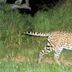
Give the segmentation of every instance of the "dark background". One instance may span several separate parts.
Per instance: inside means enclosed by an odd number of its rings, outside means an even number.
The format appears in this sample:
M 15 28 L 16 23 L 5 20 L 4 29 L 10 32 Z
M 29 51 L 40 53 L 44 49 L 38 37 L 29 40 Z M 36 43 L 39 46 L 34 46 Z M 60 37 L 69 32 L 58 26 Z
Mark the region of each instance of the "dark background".
M 48 10 L 47 7 L 50 8 L 52 8 L 60 1 L 62 0 L 30 0 L 29 2 L 31 9 L 31 11 L 27 9 L 19 9 L 19 12 L 23 14 L 24 13 L 30 14 L 33 15 L 39 10 L 43 9 L 44 10 Z M 7 0 L 6 4 L 7 3 L 12 4 L 17 0 Z M 22 4 L 25 3 L 25 0 L 23 0 L 22 3 Z

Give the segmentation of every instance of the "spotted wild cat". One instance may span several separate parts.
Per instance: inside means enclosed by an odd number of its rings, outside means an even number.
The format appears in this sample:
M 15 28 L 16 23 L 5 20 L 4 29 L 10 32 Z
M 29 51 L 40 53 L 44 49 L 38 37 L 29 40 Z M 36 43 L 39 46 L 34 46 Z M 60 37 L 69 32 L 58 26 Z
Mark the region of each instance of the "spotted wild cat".
M 72 33 L 70 32 L 56 31 L 55 32 L 43 33 L 32 32 L 28 32 L 22 33 L 26 35 L 36 36 L 49 37 L 47 39 L 47 43 L 44 48 L 40 51 L 38 59 L 39 64 L 41 61 L 41 60 L 45 54 L 48 54 L 48 52 L 54 51 L 54 59 L 57 64 L 60 65 L 60 63 L 59 58 L 63 49 L 70 50 L 72 50 Z

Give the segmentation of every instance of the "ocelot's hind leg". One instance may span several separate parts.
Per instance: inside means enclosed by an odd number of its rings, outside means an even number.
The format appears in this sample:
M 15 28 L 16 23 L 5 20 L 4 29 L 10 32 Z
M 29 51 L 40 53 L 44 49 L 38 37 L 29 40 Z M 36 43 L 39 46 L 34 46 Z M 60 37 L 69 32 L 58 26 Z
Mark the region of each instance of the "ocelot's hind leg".
M 59 65 L 61 65 L 60 60 L 59 62 L 59 58 L 63 49 L 64 48 L 57 48 L 54 53 L 54 58 L 55 62 Z
M 47 45 L 40 51 L 38 58 L 38 63 L 40 63 L 44 55 L 49 53 L 50 51 L 51 53 L 51 46 Z

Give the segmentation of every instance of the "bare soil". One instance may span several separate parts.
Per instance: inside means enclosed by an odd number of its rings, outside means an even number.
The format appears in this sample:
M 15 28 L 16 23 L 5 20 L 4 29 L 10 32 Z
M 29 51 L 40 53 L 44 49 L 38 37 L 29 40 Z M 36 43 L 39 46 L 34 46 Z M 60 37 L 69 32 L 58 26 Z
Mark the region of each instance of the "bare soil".
M 23 56 L 19 55 L 18 56 L 12 57 L 9 59 L 8 57 L 2 58 L 4 59 L 0 59 L 0 61 L 5 61 L 10 60 L 18 63 L 21 62 L 30 62 L 28 63 L 32 62 L 30 58 L 28 57 Z M 47 64 L 55 64 L 55 62 L 52 58 L 48 58 L 48 57 L 44 59 L 40 62 L 44 64 L 46 63 Z M 72 65 L 72 59 L 67 59 L 61 58 L 60 60 L 62 64 L 68 65 Z M 37 62 L 35 61 L 37 60 L 33 61 L 33 62 Z

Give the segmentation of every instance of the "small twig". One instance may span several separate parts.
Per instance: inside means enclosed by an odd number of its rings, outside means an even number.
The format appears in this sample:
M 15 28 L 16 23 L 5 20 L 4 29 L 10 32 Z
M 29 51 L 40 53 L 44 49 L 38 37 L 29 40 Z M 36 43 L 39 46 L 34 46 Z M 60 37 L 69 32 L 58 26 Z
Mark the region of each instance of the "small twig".
M 21 9 L 22 8 L 31 10 L 31 7 L 30 7 L 25 4 L 20 5 L 12 4 L 11 7 L 13 9 L 20 8 Z

